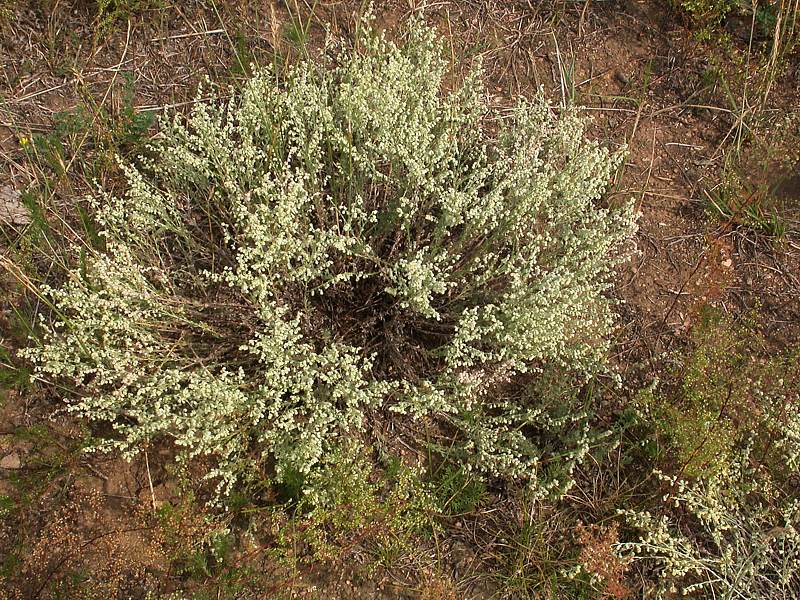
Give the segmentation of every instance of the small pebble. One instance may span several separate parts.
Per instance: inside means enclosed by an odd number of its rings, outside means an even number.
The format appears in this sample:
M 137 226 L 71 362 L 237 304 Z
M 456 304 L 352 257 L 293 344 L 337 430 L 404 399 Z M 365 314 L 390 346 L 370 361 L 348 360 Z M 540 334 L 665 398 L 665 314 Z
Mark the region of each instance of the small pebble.
M 14 452 L 0 459 L 0 468 L 4 469 L 15 470 L 21 468 L 21 460 L 19 454 Z

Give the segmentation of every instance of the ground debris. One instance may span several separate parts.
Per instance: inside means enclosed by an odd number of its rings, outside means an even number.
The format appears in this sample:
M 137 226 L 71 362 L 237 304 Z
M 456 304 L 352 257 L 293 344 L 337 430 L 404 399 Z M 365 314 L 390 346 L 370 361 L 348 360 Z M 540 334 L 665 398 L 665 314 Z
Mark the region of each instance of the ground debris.
M 0 221 L 12 225 L 26 225 L 31 222 L 31 218 L 29 210 L 21 201 L 21 193 L 9 185 L 0 186 Z

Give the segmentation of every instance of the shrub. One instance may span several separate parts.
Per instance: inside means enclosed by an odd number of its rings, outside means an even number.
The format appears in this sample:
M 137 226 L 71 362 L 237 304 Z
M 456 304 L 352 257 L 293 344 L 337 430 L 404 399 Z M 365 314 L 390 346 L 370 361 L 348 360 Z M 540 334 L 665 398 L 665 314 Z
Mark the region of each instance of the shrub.
M 800 502 L 785 496 L 760 471 L 752 467 L 747 451 L 732 459 L 725 471 L 692 483 L 680 479 L 664 477 L 671 485 L 673 490 L 665 499 L 674 504 L 675 512 L 658 517 L 648 512 L 627 511 L 630 523 L 642 532 L 639 541 L 621 544 L 619 548 L 637 560 L 646 562 L 656 569 L 656 586 L 654 598 L 673 597 L 676 592 L 697 597 L 757 599 L 798 597 L 800 587 Z
M 779 57 L 787 57 L 797 46 L 798 40 L 797 27 L 800 8 L 796 2 L 772 1 L 756 2 L 741 0 L 673 0 L 688 16 L 697 29 L 699 39 L 709 39 L 724 32 L 723 26 L 729 17 L 738 15 L 749 25 L 751 21 L 757 37 L 762 37 L 769 41 L 769 50 L 772 55 L 770 62 Z M 768 71 L 772 71 L 775 64 L 771 64 Z M 773 71 L 769 77 L 775 76 Z
M 621 157 L 583 138 L 585 122 L 572 108 L 557 116 L 543 97 L 521 101 L 512 114 L 490 118 L 478 71 L 471 74 L 453 91 L 444 91 L 447 65 L 435 33 L 415 23 L 400 47 L 369 30 L 359 41 L 358 49 L 320 64 L 305 62 L 280 75 L 264 69 L 227 105 L 197 103 L 190 116 L 164 121 L 159 143 L 135 165 L 123 165 L 129 188 L 121 198 L 101 194 L 95 204 L 105 249 L 74 248 L 77 265 L 62 285 L 41 289 L 54 309 L 40 345 L 27 351 L 40 379 L 54 378 L 69 391 L 69 409 L 95 422 L 112 424 L 114 432 L 99 448 L 119 448 L 128 456 L 157 435 L 173 438 L 183 461 L 204 454 L 215 458 L 220 493 L 255 464 L 282 478 L 308 475 L 325 462 L 341 438 L 368 439 L 367 424 L 379 418 L 426 418 L 471 467 L 492 475 L 537 481 L 545 450 L 536 445 L 543 436 L 557 443 L 547 471 L 555 471 L 556 455 L 579 461 L 590 440 L 583 413 L 573 413 L 565 402 L 538 402 L 520 377 L 548 372 L 546 391 L 578 385 L 601 366 L 612 321 L 607 278 L 635 224 L 631 205 L 610 209 L 597 203 Z
M 797 499 L 797 475 L 800 464 L 800 375 L 798 351 L 765 355 L 766 340 L 747 323 L 741 323 L 707 309 L 693 330 L 688 349 L 678 360 L 675 380 L 647 392 L 641 397 L 649 425 L 666 439 L 676 461 L 668 463 L 674 475 L 656 474 L 669 487 L 664 497 L 653 498 L 658 511 L 624 511 L 640 538 L 617 546 L 640 564 L 655 571 L 654 597 L 673 597 L 676 591 L 695 597 L 744 598 L 791 598 L 800 594 L 800 504 Z
M 578 558 L 578 567 L 574 572 L 575 576 L 585 572 L 589 577 L 591 582 L 599 588 L 601 599 L 623 600 L 631 596 L 631 590 L 626 586 L 625 581 L 628 564 L 618 555 L 618 523 L 613 521 L 611 525 L 605 526 L 596 525 L 590 526 L 579 524 L 576 528 L 576 534 L 577 542 L 581 549 Z
M 693 24 L 699 28 L 698 35 L 701 39 L 708 39 L 719 27 L 730 13 L 736 10 L 739 6 L 738 0 L 679 0 L 680 8 L 687 13 Z
M 304 491 L 291 514 L 279 509 L 270 514 L 269 526 L 277 544 L 271 553 L 287 564 L 341 561 L 351 552 L 357 551 L 369 562 L 385 562 L 390 565 L 395 557 L 416 555 L 422 542 L 438 531 L 434 517 L 440 509 L 437 500 L 415 470 L 399 463 L 380 474 L 376 473 L 370 457 L 350 444 L 342 444 L 331 452 L 328 469 L 316 469 L 310 475 Z M 304 548 L 298 555 L 297 548 Z
M 163 9 L 165 6 L 163 0 L 96 0 L 95 13 L 96 11 L 96 22 L 101 30 L 108 27 L 117 21 L 122 21 L 145 11 L 153 9 Z
M 667 442 L 683 474 L 690 478 L 708 476 L 722 471 L 742 448 L 753 444 L 757 458 L 777 475 L 779 470 L 794 470 L 800 463 L 800 437 L 798 433 L 798 404 L 800 400 L 800 354 L 796 350 L 767 357 L 757 351 L 765 345 L 763 337 L 749 328 L 709 309 L 705 309 L 692 331 L 689 348 L 678 358 L 673 380 L 640 393 L 638 401 L 646 419 Z

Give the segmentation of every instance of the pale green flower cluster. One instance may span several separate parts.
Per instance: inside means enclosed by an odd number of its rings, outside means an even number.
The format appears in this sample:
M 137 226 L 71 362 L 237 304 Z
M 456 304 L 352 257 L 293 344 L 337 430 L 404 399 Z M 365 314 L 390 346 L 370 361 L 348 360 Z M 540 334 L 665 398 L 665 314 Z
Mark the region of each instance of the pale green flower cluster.
M 725 472 L 692 483 L 658 474 L 674 490 L 665 498 L 682 518 L 652 515 L 648 512 L 626 511 L 629 523 L 641 531 L 639 541 L 620 544 L 619 548 L 633 559 L 651 561 L 658 569 L 660 584 L 654 592 L 656 598 L 672 598 L 677 594 L 690 597 L 759 599 L 770 598 L 796 598 L 800 592 L 800 501 L 783 499 L 777 488 L 763 481 L 763 476 L 750 467 L 750 456 L 746 452 L 729 464 Z
M 28 350 L 39 378 L 66 381 L 77 397 L 69 407 L 91 420 L 112 422 L 118 433 L 110 444 L 131 452 L 156 436 L 170 436 L 186 458 L 204 454 L 218 459 L 212 475 L 230 487 L 243 467 L 253 461 L 277 472 L 310 473 L 343 436 L 366 437 L 367 416 L 424 417 L 456 437 L 448 448 L 460 452 L 469 467 L 500 477 L 522 478 L 549 490 L 564 490 L 572 467 L 584 457 L 596 436 L 588 431 L 585 411 L 572 411 L 567 399 L 544 401 L 529 378 L 555 369 L 576 386 L 602 364 L 613 322 L 607 291 L 612 267 L 623 257 L 635 223 L 631 205 L 609 209 L 598 202 L 622 156 L 584 139 L 585 120 L 573 109 L 556 113 L 542 97 L 520 103 L 513 113 L 487 125 L 485 96 L 476 71 L 451 93 L 444 90 L 449 67 L 433 31 L 415 22 L 400 47 L 367 30 L 356 49 L 327 64 L 301 63 L 281 75 L 262 69 L 227 106 L 198 103 L 188 117 L 164 121 L 160 144 L 135 167 L 123 166 L 130 186 L 123 198 L 102 197 L 96 213 L 108 246 L 86 258 L 61 289 L 51 291 L 56 309 L 41 346 Z M 543 471 L 566 474 L 543 484 Z

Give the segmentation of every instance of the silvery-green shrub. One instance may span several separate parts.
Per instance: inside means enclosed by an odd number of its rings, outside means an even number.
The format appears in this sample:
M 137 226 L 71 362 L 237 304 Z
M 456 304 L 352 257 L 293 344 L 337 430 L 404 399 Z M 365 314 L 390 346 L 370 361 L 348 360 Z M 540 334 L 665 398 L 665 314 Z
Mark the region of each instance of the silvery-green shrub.
M 691 480 L 658 474 L 671 488 L 663 501 L 674 510 L 663 510 L 661 514 L 631 510 L 624 511 L 629 525 L 640 533 L 635 541 L 619 544 L 618 548 L 637 563 L 655 571 L 656 583 L 648 593 L 648 597 L 660 598 L 691 597 L 753 600 L 798 598 L 800 592 L 800 502 L 769 477 L 764 468 L 755 466 L 748 448 L 731 457 L 724 469 L 710 476 Z
M 197 103 L 189 116 L 167 120 L 150 154 L 125 168 L 127 193 L 94 199 L 105 245 L 102 251 L 83 248 L 76 268 L 59 287 L 44 289 L 55 309 L 40 344 L 28 351 L 40 378 L 60 383 L 71 410 L 93 421 L 111 423 L 115 432 L 100 447 L 121 449 L 129 456 L 155 437 L 170 437 L 184 458 L 212 456 L 221 493 L 254 464 L 282 477 L 323 467 L 341 436 L 369 441 L 370 432 L 397 421 L 411 443 L 423 419 L 466 466 L 490 475 L 561 489 L 564 476 L 543 485 L 542 473 L 568 473 L 593 440 L 583 411 L 557 392 L 567 381 L 580 383 L 602 366 L 613 318 L 608 292 L 611 269 L 622 257 L 635 223 L 632 206 L 607 207 L 599 201 L 622 157 L 584 138 L 585 121 L 574 108 L 557 112 L 541 97 L 520 101 L 512 112 L 492 112 L 477 70 L 455 87 L 436 34 L 414 23 L 400 46 L 373 32 L 364 33 L 355 49 L 334 59 L 304 62 L 280 74 L 261 69 L 230 103 Z

